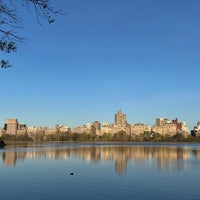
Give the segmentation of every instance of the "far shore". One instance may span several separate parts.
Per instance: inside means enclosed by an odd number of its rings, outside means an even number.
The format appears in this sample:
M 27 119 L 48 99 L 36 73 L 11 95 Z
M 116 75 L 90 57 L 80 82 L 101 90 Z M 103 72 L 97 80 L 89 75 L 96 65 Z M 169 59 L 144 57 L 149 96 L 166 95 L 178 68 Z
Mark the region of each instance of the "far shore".
M 175 145 L 184 144 L 188 145 L 189 144 L 200 144 L 200 142 L 148 142 L 143 142 L 125 141 L 48 141 L 40 142 L 42 141 L 37 142 L 33 141 L 5 141 L 6 145 L 9 146 L 16 145 L 23 146 L 42 145 L 46 144 L 44 145 L 50 144 L 48 145 L 57 144 L 61 145 L 70 144 L 74 144 L 87 145 L 89 144 L 96 145 L 94 144 L 99 145 Z

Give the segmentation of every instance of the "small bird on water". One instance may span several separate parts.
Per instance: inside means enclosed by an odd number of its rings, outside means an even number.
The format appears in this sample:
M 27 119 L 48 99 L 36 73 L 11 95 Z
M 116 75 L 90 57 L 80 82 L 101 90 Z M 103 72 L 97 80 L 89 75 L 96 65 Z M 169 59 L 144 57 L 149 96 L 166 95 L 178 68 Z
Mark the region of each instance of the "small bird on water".
M 70 175 L 74 175 L 73 171 L 72 173 L 71 171 Z

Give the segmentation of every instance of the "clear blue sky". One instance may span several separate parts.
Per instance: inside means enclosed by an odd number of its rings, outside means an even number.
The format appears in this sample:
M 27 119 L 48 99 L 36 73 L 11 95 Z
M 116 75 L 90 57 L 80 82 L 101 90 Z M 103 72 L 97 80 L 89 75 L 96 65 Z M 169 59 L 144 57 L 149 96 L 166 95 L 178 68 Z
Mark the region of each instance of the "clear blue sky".
M 53 0 L 55 7 L 64 11 L 66 15 L 58 16 L 55 23 L 49 25 L 45 22 L 41 27 L 37 22 L 34 14 L 22 12 L 24 28 L 21 32 L 29 40 L 24 44 L 20 44 L 17 53 L 5 55 L 13 65 L 11 69 L 0 70 L 1 97 L 0 102 L 0 127 L 6 118 L 18 118 L 19 122 L 25 123 L 29 126 L 50 126 L 68 124 L 72 127 L 96 120 L 102 122 L 106 121 L 110 123 L 114 122 L 114 114 L 120 109 L 127 114 L 127 121 L 132 124 L 140 122 L 154 126 L 156 118 L 165 117 L 171 120 L 178 117 L 180 121 L 185 121 L 191 129 L 200 119 L 199 100 L 200 102 L 200 0 L 194 0 L 61 0 L 57 1 Z

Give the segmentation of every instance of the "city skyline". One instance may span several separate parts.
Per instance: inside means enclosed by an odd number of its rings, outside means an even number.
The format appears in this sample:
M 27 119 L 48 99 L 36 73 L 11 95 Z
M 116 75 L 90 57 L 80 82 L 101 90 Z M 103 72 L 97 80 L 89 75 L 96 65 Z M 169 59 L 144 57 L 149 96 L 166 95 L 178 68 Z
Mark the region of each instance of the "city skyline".
M 146 124 L 141 121 L 142 122 L 132 122 L 127 120 L 127 116 L 120 108 L 113 116 L 113 121 L 111 122 L 105 121 L 100 121 L 97 119 L 94 120 L 89 122 L 78 124 L 74 126 L 70 126 L 70 124 L 69 123 L 61 124 L 59 123 L 55 124 L 51 124 L 51 126 L 44 126 L 32 124 L 28 124 L 27 126 L 26 122 L 24 122 L 22 124 L 21 120 L 19 124 L 18 119 L 19 118 L 6 118 L 4 122 L 4 129 L 3 127 L 4 130 L 8 123 L 14 124 L 13 125 L 16 132 L 19 129 L 16 127 L 21 126 L 23 130 L 23 127 L 46 127 L 50 128 L 54 127 L 54 128 L 58 126 L 59 127 L 64 127 L 75 128 L 83 126 L 93 125 L 94 126 L 98 129 L 103 126 L 107 126 L 114 125 L 120 127 L 128 127 L 132 125 L 140 125 L 152 127 L 156 127 L 156 126 L 160 127 L 167 124 L 180 124 L 184 124 L 185 127 L 189 128 L 188 130 L 189 132 L 188 133 L 196 127 L 199 126 L 200 121 L 197 121 L 192 128 L 189 127 L 185 121 L 179 121 L 179 118 L 169 119 L 165 117 L 156 118 L 154 124 L 150 124 L 146 123 Z M 178 125 L 177 128 L 179 129 L 182 127 L 178 127 L 181 125 Z M 1 125 L 0 127 L 1 129 Z
M 199 9 L 200 1 L 170 0 L 165 2 L 156 0 L 149 1 L 145 0 L 140 1 L 136 0 L 130 1 L 113 0 L 91 1 L 70 0 L 68 1 L 52 1 L 54 7 L 62 10 L 67 14 L 56 17 L 56 22 L 50 25 L 44 24 L 40 26 L 35 17 L 34 12 L 30 13 L 20 10 L 24 27 L 21 32 L 29 40 L 24 44 L 20 44 L 19 48 L 16 53 L 3 56 L 12 62 L 13 68 L 0 71 L 1 97 L 0 124 L 3 125 L 6 118 L 17 118 L 28 125 L 43 126 L 51 126 L 57 124 L 68 124 L 72 127 L 97 120 L 101 122 L 105 121 L 109 123 L 114 122 L 113 116 L 120 107 L 127 116 L 127 121 L 133 123 L 155 124 L 155 119 L 161 117 L 172 119 L 178 118 L 186 123 L 191 130 L 200 119 L 198 106 L 200 97 L 199 90 L 200 80 L 198 76 L 200 71 L 200 61 L 199 57 L 200 47 L 200 29 L 199 25 L 200 17 Z

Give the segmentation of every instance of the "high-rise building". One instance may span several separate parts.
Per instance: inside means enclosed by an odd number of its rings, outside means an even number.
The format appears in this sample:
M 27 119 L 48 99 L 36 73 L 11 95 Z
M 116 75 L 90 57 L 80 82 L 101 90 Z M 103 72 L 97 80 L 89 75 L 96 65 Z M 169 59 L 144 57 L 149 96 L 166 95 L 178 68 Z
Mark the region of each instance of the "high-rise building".
M 179 122 L 177 117 L 176 119 L 172 120 L 172 123 L 176 125 L 177 129 L 177 131 L 180 131 L 182 127 L 182 123 Z
M 6 131 L 6 134 L 10 134 L 15 135 L 17 134 L 18 126 L 18 120 L 16 119 L 6 119 L 4 126 L 4 130 Z
M 157 118 L 156 121 L 156 126 L 161 127 L 167 124 L 168 122 L 169 121 L 165 118 Z
M 123 126 L 127 125 L 126 116 L 126 114 L 123 114 L 121 110 L 118 110 L 117 114 L 115 114 L 115 124 L 119 126 Z

